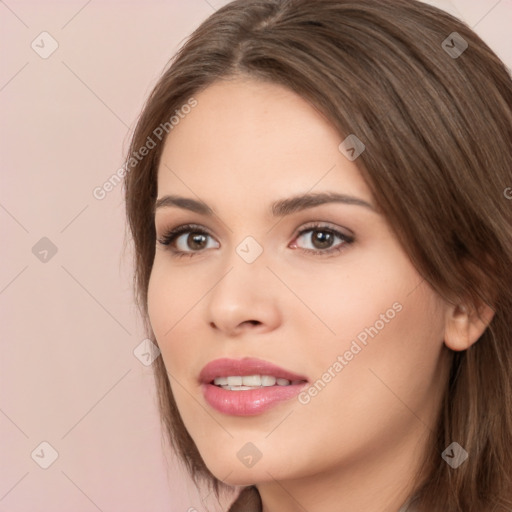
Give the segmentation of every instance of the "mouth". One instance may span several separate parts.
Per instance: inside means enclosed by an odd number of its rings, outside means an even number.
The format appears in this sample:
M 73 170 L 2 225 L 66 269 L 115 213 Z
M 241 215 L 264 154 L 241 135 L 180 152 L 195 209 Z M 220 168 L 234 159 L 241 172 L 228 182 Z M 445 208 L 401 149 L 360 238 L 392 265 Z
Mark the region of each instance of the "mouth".
M 258 359 L 246 358 L 241 360 L 229 359 L 218 359 L 207 364 L 200 373 L 199 379 L 206 402 L 214 409 L 224 414 L 235 416 L 251 416 L 261 414 L 283 402 L 290 400 L 298 394 L 308 382 L 305 377 L 279 367 L 271 363 Z

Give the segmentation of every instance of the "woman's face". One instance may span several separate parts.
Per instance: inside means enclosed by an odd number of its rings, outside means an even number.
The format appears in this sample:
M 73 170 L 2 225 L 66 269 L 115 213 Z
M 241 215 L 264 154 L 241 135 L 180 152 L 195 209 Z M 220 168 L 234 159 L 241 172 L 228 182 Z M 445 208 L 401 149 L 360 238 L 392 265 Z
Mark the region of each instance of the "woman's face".
M 433 423 L 447 373 L 443 348 L 445 304 L 415 270 L 377 207 L 358 169 L 348 141 L 343 152 L 338 148 L 343 139 L 319 113 L 300 97 L 278 85 L 238 79 L 214 84 L 196 96 L 197 105 L 175 125 L 167 138 L 158 171 L 158 200 L 177 195 L 189 201 L 161 200 L 155 216 L 157 237 L 162 241 L 169 230 L 188 224 L 195 225 L 166 245 L 158 242 L 150 281 L 148 302 L 151 323 L 162 354 L 182 420 L 213 475 L 227 483 L 238 485 L 302 478 L 362 467 L 377 461 L 396 471 L 408 471 Z M 347 201 L 288 201 L 299 196 L 333 194 L 353 198 Z M 236 389 L 226 389 L 212 383 L 215 376 L 233 379 L 216 381 Z M 203 202 L 210 210 L 200 211 L 195 201 Z M 261 377 L 241 381 L 240 375 Z M 290 385 L 277 380 L 289 376 Z M 247 362 L 248 357 L 264 363 Z

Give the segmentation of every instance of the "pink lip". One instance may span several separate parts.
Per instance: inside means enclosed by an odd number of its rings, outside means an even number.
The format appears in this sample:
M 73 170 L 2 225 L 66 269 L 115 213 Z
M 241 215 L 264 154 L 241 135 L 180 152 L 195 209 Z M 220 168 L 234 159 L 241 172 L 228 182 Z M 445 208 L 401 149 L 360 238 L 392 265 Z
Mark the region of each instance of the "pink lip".
M 288 400 L 296 396 L 307 383 L 307 379 L 303 376 L 294 373 L 262 360 L 251 358 L 246 358 L 238 360 L 224 358 L 212 361 L 205 366 L 200 373 L 199 379 L 202 385 L 203 394 L 209 405 L 221 413 L 237 416 L 250 416 L 260 414 L 275 406 L 282 401 Z M 217 377 L 238 376 L 246 376 L 249 375 L 268 375 L 293 381 L 302 381 L 301 383 L 284 386 L 272 386 L 249 390 L 234 391 L 226 390 L 213 384 L 213 380 Z

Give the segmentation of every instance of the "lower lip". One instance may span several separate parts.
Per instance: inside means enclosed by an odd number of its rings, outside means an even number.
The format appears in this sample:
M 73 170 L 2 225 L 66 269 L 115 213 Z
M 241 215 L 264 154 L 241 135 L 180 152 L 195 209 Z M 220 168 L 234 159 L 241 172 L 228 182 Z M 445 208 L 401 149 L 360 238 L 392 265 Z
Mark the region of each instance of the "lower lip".
M 284 386 L 273 386 L 263 387 L 251 390 L 230 391 L 212 384 L 202 384 L 203 395 L 210 406 L 216 410 L 224 414 L 236 416 L 253 416 L 263 413 L 283 401 L 290 400 L 299 394 L 302 389 L 308 383 L 304 383 Z

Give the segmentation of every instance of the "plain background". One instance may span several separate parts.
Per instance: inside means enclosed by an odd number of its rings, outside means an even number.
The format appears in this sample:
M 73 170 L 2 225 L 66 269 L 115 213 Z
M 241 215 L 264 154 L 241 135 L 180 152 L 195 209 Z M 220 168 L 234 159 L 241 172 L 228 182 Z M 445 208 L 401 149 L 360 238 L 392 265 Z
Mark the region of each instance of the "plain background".
M 227 1 L 204 0 L 130 1 L 115 0 L 27 1 L 6 0 L 0 3 L 0 30 L 1 44 L 0 93 L 1 124 L 0 139 L 1 171 L 0 208 L 1 245 L 0 286 L 1 329 L 0 404 L 0 512 L 108 512 L 163 511 L 170 512 L 203 511 L 207 503 L 213 511 L 214 498 L 197 491 L 181 468 L 164 458 L 151 371 L 133 353 L 144 337 L 131 294 L 131 251 L 123 255 L 124 207 L 120 184 L 99 201 L 92 194 L 122 165 L 129 134 L 146 97 L 171 56 L 199 23 Z M 440 0 L 430 2 L 460 16 L 486 40 L 510 68 L 512 64 L 512 45 L 507 44 L 512 27 L 512 0 Z M 39 55 L 51 49 L 51 40 L 41 32 L 48 32 L 59 46 L 47 59 Z M 49 443 L 59 455 L 47 470 L 39 466 L 51 461 L 53 450 L 41 442 Z

